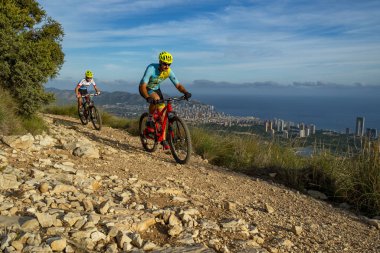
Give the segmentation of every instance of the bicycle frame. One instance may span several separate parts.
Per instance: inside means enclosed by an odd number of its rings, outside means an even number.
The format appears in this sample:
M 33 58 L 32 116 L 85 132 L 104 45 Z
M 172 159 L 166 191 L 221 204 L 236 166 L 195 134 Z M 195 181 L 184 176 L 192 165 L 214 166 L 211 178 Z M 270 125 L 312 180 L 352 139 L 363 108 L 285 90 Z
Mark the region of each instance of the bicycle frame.
M 146 111 L 140 116 L 139 125 L 140 139 L 145 151 L 152 152 L 156 150 L 158 143 L 163 141 L 165 136 L 170 148 L 170 151 L 177 163 L 184 164 L 189 161 L 191 154 L 191 139 L 189 130 L 183 120 L 177 115 L 173 109 L 172 103 L 175 101 L 185 100 L 184 96 L 180 97 L 173 97 L 157 101 L 153 104 L 164 103 L 164 107 L 160 110 L 156 107 L 153 113 L 155 133 L 147 132 L 148 129 L 146 125 L 149 115 Z
M 88 105 L 89 107 L 93 106 L 92 99 L 90 98 L 97 95 L 95 94 L 88 94 L 80 96 L 82 97 L 82 106 Z
M 155 119 L 155 124 L 157 140 L 159 142 L 163 141 L 164 137 L 164 132 L 166 129 L 167 124 L 168 120 L 168 116 L 170 112 L 173 112 L 172 101 L 172 99 L 165 99 L 161 101 L 158 102 L 166 102 L 166 103 L 163 109 L 160 112 L 157 107 L 153 113 L 154 121 Z M 160 128 L 161 126 L 161 130 L 160 132 Z
M 101 118 L 101 116 L 98 111 L 92 99 L 93 96 L 97 96 L 99 94 L 88 94 L 80 96 L 82 97 L 82 109 L 78 109 L 79 117 L 82 123 L 82 124 L 86 125 L 90 119 L 93 124 L 96 130 L 100 130 L 102 125 Z M 83 114 L 81 114 L 80 110 L 82 110 Z

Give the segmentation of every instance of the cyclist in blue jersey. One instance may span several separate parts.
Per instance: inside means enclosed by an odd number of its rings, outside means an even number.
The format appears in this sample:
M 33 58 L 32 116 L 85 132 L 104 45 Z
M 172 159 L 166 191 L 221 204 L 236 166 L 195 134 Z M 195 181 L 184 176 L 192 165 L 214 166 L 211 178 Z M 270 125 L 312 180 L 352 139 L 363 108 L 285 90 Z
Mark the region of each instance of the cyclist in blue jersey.
M 85 74 L 85 78 L 79 81 L 75 89 L 75 93 L 77 97 L 78 101 L 78 109 L 81 114 L 82 112 L 82 110 L 80 110 L 82 106 L 83 102 L 82 96 L 88 94 L 88 87 L 92 85 L 94 88 L 98 96 L 100 94 L 100 90 L 98 89 L 94 80 L 92 71 L 88 70 L 86 70 Z
M 171 54 L 165 51 L 164 51 L 159 54 L 159 63 L 153 63 L 147 66 L 143 77 L 140 82 L 139 89 L 140 94 L 149 104 L 149 114 L 147 122 L 147 132 L 154 132 L 154 124 L 152 120 L 152 116 L 156 106 L 160 112 L 164 108 L 165 104 L 158 104 L 155 102 L 164 98 L 160 89 L 160 85 L 165 79 L 169 78 L 178 91 L 184 94 L 186 99 L 190 99 L 191 95 L 178 80 L 173 72 L 170 67 L 173 61 L 173 58 Z M 164 141 L 160 144 L 162 144 L 164 149 L 169 149 L 169 145 L 165 139 L 165 131 L 164 134 Z

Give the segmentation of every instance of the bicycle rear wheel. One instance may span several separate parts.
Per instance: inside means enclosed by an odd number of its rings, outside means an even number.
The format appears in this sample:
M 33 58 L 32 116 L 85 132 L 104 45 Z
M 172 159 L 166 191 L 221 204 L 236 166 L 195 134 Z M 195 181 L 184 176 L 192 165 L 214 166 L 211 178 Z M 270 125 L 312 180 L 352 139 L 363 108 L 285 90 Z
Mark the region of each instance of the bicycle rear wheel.
M 150 152 L 154 152 L 157 148 L 157 138 L 155 133 L 153 133 L 149 135 L 148 134 L 146 131 L 146 122 L 148 118 L 148 113 L 146 112 L 140 116 L 139 125 L 139 133 L 141 142 L 143 147 L 145 151 Z
M 182 119 L 176 116 L 170 120 L 168 130 L 168 135 L 167 137 L 169 144 L 171 152 L 176 162 L 181 164 L 185 164 L 189 161 L 191 154 L 192 145 L 191 144 L 191 138 L 190 133 L 186 124 Z
M 79 109 L 78 107 L 78 115 L 80 120 L 83 125 L 87 125 L 88 123 L 87 113 L 85 107 L 83 106 Z
M 90 109 L 90 118 L 92 122 L 94 127 L 96 130 L 100 130 L 102 126 L 102 121 L 101 116 L 99 112 L 95 106 L 92 106 Z

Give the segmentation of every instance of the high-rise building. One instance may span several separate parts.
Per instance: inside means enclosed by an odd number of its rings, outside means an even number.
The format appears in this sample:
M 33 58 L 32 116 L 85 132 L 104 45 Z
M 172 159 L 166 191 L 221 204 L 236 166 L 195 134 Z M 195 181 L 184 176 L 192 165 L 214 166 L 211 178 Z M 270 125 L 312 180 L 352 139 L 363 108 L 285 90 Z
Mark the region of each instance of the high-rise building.
M 265 132 L 270 132 L 271 133 L 273 128 L 272 127 L 272 121 L 265 121 Z
M 309 133 L 311 134 L 315 134 L 316 132 L 316 126 L 313 124 L 312 123 L 309 127 L 311 132 Z
M 279 125 L 280 131 L 284 131 L 285 125 L 285 124 L 284 120 L 279 120 L 279 123 L 280 127 Z
M 346 134 L 349 135 L 350 133 L 350 128 L 346 128 Z
M 364 134 L 364 126 L 365 118 L 363 117 L 357 117 L 356 122 L 356 130 L 355 134 L 358 136 L 363 136 Z
M 368 128 L 366 130 L 366 136 L 370 139 L 376 139 L 378 135 L 377 130 L 378 129 Z

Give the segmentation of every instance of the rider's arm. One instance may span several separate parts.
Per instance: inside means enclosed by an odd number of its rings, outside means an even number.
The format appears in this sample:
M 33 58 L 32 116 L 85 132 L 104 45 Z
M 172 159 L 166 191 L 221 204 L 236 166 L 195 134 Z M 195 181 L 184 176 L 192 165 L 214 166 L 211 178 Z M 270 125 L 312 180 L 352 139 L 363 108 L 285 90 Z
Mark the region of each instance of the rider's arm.
M 177 78 L 176 77 L 173 71 L 170 71 L 169 79 L 170 79 L 173 84 L 177 89 L 179 91 L 184 94 L 188 92 L 187 91 L 183 85 L 181 85 L 181 84 Z
M 95 90 L 98 94 L 100 94 L 100 90 L 98 89 L 96 84 L 94 80 L 92 80 L 92 83 Z
M 149 83 L 150 79 L 153 75 L 155 71 L 155 67 L 153 65 L 149 65 L 146 69 L 143 77 L 140 82 L 140 87 L 143 84 L 147 85 Z
M 188 92 L 187 91 L 184 86 L 179 83 L 176 85 L 177 90 L 184 94 Z
M 81 82 L 79 82 L 76 87 L 75 89 L 75 93 L 77 97 L 81 96 L 79 94 L 79 89 L 81 85 Z
M 145 99 L 149 97 L 148 90 L 147 91 L 147 86 L 149 82 L 151 77 L 153 74 L 155 70 L 153 65 L 149 65 L 146 69 L 143 77 L 140 82 L 139 89 L 140 93 L 142 94 Z
M 141 94 L 142 94 L 145 99 L 149 97 L 149 95 L 147 89 L 147 84 L 145 83 L 141 83 L 139 86 L 139 90 Z

